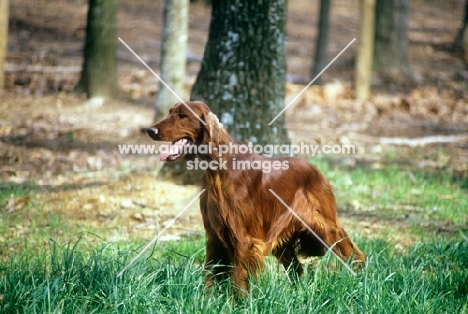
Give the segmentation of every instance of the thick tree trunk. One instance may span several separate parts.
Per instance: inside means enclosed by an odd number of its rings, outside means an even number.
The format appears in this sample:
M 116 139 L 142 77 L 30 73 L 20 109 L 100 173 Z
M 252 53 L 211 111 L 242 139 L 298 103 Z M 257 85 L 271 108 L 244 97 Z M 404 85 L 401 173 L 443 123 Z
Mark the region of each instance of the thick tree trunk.
M 118 0 L 89 0 L 89 6 L 87 20 L 86 38 L 84 52 L 84 59 L 81 77 L 76 90 L 87 93 L 88 98 L 101 97 L 112 97 L 117 91 L 117 74 L 116 51 L 116 43 L 117 39 L 116 28 Z
M 376 5 L 376 12 L 374 60 L 374 70 L 383 76 L 396 80 L 400 83 L 412 76 L 411 73 L 408 54 L 409 41 L 408 36 L 409 0 L 377 0 Z
M 355 86 L 356 98 L 359 100 L 366 100 L 370 94 L 370 90 L 373 56 L 375 24 L 375 0 L 360 0 L 360 9 L 359 44 L 355 75 Z
M 188 14 L 189 0 L 165 0 L 164 7 L 164 26 L 162 38 L 161 65 L 161 79 L 164 80 L 179 97 L 185 100 L 185 93 L 184 89 L 185 85 L 186 67 L 187 42 L 188 36 Z M 175 103 L 179 101 L 177 97 L 161 83 L 159 91 L 156 101 L 156 112 L 155 121 L 159 120 L 166 116 L 169 110 Z
M 0 0 L 0 90 L 4 88 L 5 82 L 5 75 L 4 66 L 6 58 L 7 52 L 8 29 L 9 9 L 9 5 L 8 0 Z
M 312 78 L 314 78 L 324 69 L 327 64 L 327 59 L 326 61 L 327 54 L 327 50 L 329 27 L 330 1 L 331 0 L 320 0 L 320 13 L 318 29 L 318 35 L 316 43 L 314 62 L 312 73 Z M 320 83 L 320 77 L 315 83 Z
M 286 36 L 285 29 L 287 4 L 285 0 L 270 1 L 266 0 L 253 1 L 245 0 L 214 0 L 212 4 L 212 16 L 209 33 L 209 38 L 206 46 L 201 70 L 192 91 L 191 99 L 205 101 L 215 113 L 219 116 L 220 120 L 237 140 L 244 142 L 250 141 L 261 144 L 272 143 L 289 143 L 283 114 L 271 126 L 267 124 L 283 109 L 285 92 L 286 58 Z

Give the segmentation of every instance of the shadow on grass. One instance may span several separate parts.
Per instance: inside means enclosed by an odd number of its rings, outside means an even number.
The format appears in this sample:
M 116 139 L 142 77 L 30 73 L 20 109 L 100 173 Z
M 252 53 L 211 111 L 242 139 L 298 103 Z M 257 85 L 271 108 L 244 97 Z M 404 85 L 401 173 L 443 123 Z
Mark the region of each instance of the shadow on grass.
M 340 215 L 356 218 L 361 221 L 365 220 L 370 222 L 378 220 L 408 225 L 431 226 L 441 226 L 442 230 L 468 230 L 468 192 L 466 188 L 467 178 L 454 178 L 450 173 L 443 171 L 427 171 L 390 165 L 381 169 L 374 169 L 369 165 L 360 165 L 351 167 L 341 166 L 329 159 L 317 159 L 312 161 L 321 169 L 332 184 L 336 197 Z

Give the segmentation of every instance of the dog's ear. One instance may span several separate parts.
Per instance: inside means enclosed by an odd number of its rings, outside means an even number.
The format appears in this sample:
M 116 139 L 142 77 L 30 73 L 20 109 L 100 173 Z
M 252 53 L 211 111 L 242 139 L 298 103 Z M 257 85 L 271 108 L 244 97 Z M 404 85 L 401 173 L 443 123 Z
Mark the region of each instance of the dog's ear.
M 207 124 L 203 126 L 203 144 L 207 144 L 211 143 L 212 147 L 215 148 L 210 155 L 211 159 L 216 159 L 219 157 L 217 148 L 221 145 L 229 145 L 230 140 L 229 135 L 223 125 L 219 120 L 217 116 L 213 112 L 209 111 L 202 115 L 202 118 L 205 122 Z
M 218 117 L 212 112 L 211 111 L 205 116 L 206 118 L 206 127 L 205 125 L 206 132 L 206 136 L 211 140 L 209 141 L 217 142 L 217 138 L 220 131 L 224 128 L 223 124 L 219 121 Z

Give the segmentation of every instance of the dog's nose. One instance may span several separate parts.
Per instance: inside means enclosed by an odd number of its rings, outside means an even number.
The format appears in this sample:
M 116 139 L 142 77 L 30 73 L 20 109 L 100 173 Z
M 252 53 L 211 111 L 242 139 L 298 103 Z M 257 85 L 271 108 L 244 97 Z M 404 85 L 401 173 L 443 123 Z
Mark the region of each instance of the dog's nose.
M 153 127 L 148 128 L 146 130 L 147 134 L 151 136 L 152 135 L 158 134 L 158 129 Z

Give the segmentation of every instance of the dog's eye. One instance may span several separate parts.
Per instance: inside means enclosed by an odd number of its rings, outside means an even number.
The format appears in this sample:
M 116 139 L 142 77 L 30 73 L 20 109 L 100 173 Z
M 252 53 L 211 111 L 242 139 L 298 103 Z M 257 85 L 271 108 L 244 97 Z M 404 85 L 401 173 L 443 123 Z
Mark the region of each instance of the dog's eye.
M 182 119 L 187 117 L 187 115 L 183 113 L 178 113 L 177 115 L 179 119 Z

